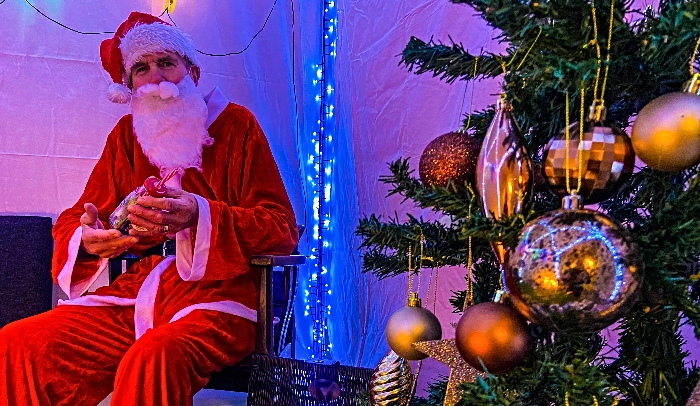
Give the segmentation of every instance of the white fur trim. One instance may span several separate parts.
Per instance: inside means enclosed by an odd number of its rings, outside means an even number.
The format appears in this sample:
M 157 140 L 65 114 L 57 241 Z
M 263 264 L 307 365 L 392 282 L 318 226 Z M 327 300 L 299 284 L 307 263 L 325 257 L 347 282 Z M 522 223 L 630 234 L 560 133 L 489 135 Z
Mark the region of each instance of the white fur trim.
M 199 212 L 198 219 L 196 239 L 193 247 L 191 241 L 191 234 L 189 229 L 182 230 L 176 234 L 176 245 L 177 269 L 180 276 L 184 281 L 197 281 L 202 279 L 206 271 L 208 260 L 211 241 L 212 223 L 209 202 L 204 198 L 196 194 L 192 194 L 197 200 Z
M 94 307 L 105 306 L 134 306 L 136 302 L 136 299 L 128 298 L 123 298 L 114 296 L 92 295 L 92 294 L 68 300 L 58 300 L 57 306 L 67 305 L 88 306 Z
M 155 301 L 159 286 L 161 276 L 165 271 L 173 262 L 175 258 L 171 256 L 163 259 L 149 274 L 144 281 L 140 288 L 135 301 L 135 310 L 134 314 L 135 328 L 135 336 L 137 340 L 140 337 L 149 329 L 153 328 L 153 324 Z
M 218 117 L 222 113 L 229 103 L 229 101 L 225 95 L 220 89 L 219 87 L 215 87 L 214 89 L 207 94 L 204 98 L 207 105 L 208 115 L 205 126 L 208 128 Z
M 112 102 L 122 104 L 126 104 L 130 102 L 131 98 L 131 90 L 123 84 L 117 83 L 113 83 L 108 86 L 107 91 L 107 98 Z
M 107 267 L 108 263 L 108 259 L 104 258 L 100 258 L 96 272 L 91 277 L 75 283 L 71 283 L 74 268 L 81 242 L 82 234 L 82 227 L 78 226 L 68 243 L 68 258 L 64 266 L 59 273 L 57 277 L 57 281 L 59 286 L 68 297 L 70 299 L 77 298 L 84 294 Z
M 241 317 L 248 320 L 255 322 L 257 321 L 257 311 L 256 311 L 245 306 L 240 303 L 233 301 L 218 301 L 220 302 L 199 303 L 188 306 L 177 312 L 170 321 L 170 324 L 184 317 L 193 311 L 198 310 L 208 310 L 217 311 Z
M 194 45 L 190 37 L 178 28 L 173 26 L 160 23 L 153 23 L 151 24 L 140 24 L 128 31 L 121 41 L 120 48 L 122 55 L 123 62 L 126 72 L 130 71 L 131 67 L 145 55 L 161 52 L 175 52 L 188 59 L 195 65 L 199 66 Z

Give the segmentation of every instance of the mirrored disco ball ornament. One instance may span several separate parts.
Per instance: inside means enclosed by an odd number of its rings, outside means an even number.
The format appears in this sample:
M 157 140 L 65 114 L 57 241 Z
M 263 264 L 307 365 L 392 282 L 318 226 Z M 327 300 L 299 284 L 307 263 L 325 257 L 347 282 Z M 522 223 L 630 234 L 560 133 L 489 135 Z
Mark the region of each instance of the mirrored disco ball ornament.
M 609 325 L 622 316 L 631 307 L 636 292 L 642 280 L 643 263 L 636 247 L 626 233 L 617 223 L 600 213 L 588 210 L 569 210 L 563 209 L 550 212 L 528 223 L 521 232 L 519 243 L 515 249 L 508 254 L 506 274 L 506 288 L 516 309 L 530 320 L 548 329 L 559 330 L 596 331 Z
M 566 139 L 564 131 L 550 141 L 545 148 L 543 164 L 544 175 L 550 188 L 561 197 L 568 195 L 566 180 L 568 174 L 571 189 L 577 189 L 580 163 L 582 168 L 580 195 L 584 198 L 585 204 L 597 203 L 610 197 L 615 194 L 622 183 L 629 179 L 633 172 L 635 160 L 635 154 L 630 140 L 624 131 L 608 127 L 589 125 L 588 129 L 584 130 L 582 146 L 580 151 L 582 162 L 579 163 L 579 139 L 580 127 L 579 123 L 575 122 L 569 126 L 570 137 L 568 159 L 566 152 Z

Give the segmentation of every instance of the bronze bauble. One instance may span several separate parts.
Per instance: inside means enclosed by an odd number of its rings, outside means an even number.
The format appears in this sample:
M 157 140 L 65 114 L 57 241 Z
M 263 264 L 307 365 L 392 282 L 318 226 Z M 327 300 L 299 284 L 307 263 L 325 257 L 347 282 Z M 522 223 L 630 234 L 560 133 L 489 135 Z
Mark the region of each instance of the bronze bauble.
M 473 184 L 476 170 L 476 164 L 481 144 L 476 138 L 464 132 L 450 132 L 434 139 L 425 148 L 420 158 L 419 165 L 419 173 L 421 181 L 425 186 L 438 185 L 445 188 L 451 178 L 457 187 L 463 187 L 465 182 Z
M 532 321 L 548 329 L 560 331 L 594 331 L 604 328 L 626 313 L 633 303 L 636 292 L 641 282 L 643 266 L 638 250 L 625 231 L 613 220 L 598 212 L 587 210 L 562 210 L 551 211 L 529 223 L 521 230 L 519 244 L 508 255 L 505 278 L 510 300 L 518 311 Z
M 526 322 L 521 315 L 507 304 L 491 302 L 486 302 L 468 307 L 458 322 L 455 335 L 457 348 L 466 362 L 476 369 L 494 374 L 508 371 L 520 364 L 529 352 L 532 342 Z
M 673 92 L 661 96 L 653 100 L 642 109 L 637 116 L 632 129 L 631 141 L 635 152 L 643 162 L 652 168 L 667 171 L 679 171 L 687 169 L 700 162 L 700 96 L 687 92 Z
M 400 357 L 393 351 L 386 356 L 381 361 L 374 371 L 370 381 L 370 401 L 371 405 L 382 406 L 403 406 L 408 405 L 412 397 L 413 377 L 410 364 L 407 360 Z
M 418 306 L 413 305 L 409 305 L 400 309 L 391 316 L 386 327 L 386 335 L 388 343 L 391 349 L 403 358 L 410 360 L 420 360 L 428 356 L 412 347 L 413 343 L 420 341 L 439 340 L 442 336 L 442 331 L 439 321 L 435 315 L 428 310 Z
M 532 194 L 531 189 L 532 185 L 531 164 L 520 130 L 511 112 L 512 108 L 502 96 L 497 103 L 497 110 L 484 139 L 477 163 L 476 174 L 476 186 L 480 196 L 483 210 L 486 216 L 497 219 L 508 217 L 524 212 L 531 200 Z
M 622 183 L 629 179 L 634 169 L 635 155 L 630 141 L 627 135 L 621 129 L 590 125 L 584 130 L 582 152 L 582 184 L 578 194 L 582 196 L 585 204 L 596 203 L 606 199 L 615 194 Z M 580 124 L 576 122 L 570 125 L 570 134 L 568 164 L 568 173 L 566 166 L 566 139 L 564 130 L 558 137 L 552 139 L 545 148 L 543 167 L 544 174 L 551 189 L 558 194 L 563 197 L 569 194 L 566 185 L 566 179 L 568 174 L 570 188 L 575 191 L 578 185 L 579 169 L 579 138 Z

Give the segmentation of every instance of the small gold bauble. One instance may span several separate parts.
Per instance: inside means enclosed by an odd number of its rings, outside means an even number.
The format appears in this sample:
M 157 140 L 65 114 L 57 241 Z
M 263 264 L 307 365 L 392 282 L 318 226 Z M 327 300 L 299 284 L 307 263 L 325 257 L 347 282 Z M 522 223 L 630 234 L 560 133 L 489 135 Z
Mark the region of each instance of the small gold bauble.
M 632 129 L 631 141 L 635 152 L 639 158 L 651 168 L 668 171 L 678 171 L 687 169 L 700 162 L 700 96 L 687 92 L 673 92 L 661 96 L 653 100 L 640 111 Z
M 410 360 L 420 360 L 426 358 L 427 355 L 415 349 L 412 344 L 419 341 L 439 340 L 442 336 L 442 331 L 439 321 L 435 315 L 428 310 L 421 307 L 419 303 L 412 302 L 407 306 L 402 308 L 392 315 L 387 324 L 386 329 L 386 335 L 389 347 L 401 357 Z

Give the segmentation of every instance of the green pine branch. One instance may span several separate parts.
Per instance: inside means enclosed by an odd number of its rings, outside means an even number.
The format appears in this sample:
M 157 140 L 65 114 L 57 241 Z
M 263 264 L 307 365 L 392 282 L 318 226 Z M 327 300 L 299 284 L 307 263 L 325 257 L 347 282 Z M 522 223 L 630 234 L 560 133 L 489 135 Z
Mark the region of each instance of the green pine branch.
M 450 38 L 451 45 L 411 38 L 402 54 L 401 63 L 415 74 L 429 73 L 447 82 L 503 76 L 503 90 L 511 102 L 533 161 L 541 162 L 544 148 L 567 124 L 579 120 L 582 109 L 585 114 L 594 96 L 602 98 L 602 73 L 608 68 L 604 99 L 608 111 L 606 125 L 625 128 L 645 104 L 662 94 L 679 90 L 690 77 L 689 64 L 700 30 L 700 1 L 663 0 L 656 11 L 635 12 L 627 0 L 615 1 L 610 62 L 606 62 L 606 54 L 610 0 L 521 1 L 517 0 L 452 0 L 473 7 L 489 25 L 499 30 L 499 40 L 509 45 L 504 55 L 474 54 Z M 523 365 L 510 372 L 463 384 L 465 405 L 564 405 L 575 405 L 610 404 L 644 406 L 683 405 L 700 376 L 699 370 L 686 368 L 679 329 L 684 322 L 692 326 L 700 337 L 700 273 L 696 265 L 700 259 L 700 182 L 697 167 L 678 174 L 642 168 L 598 209 L 623 224 L 638 245 L 645 262 L 644 279 L 637 301 L 619 323 L 620 340 L 615 359 L 600 353 L 600 337 L 546 333 L 532 326 L 537 345 Z M 535 194 L 531 210 L 521 215 L 497 221 L 484 216 L 475 203 L 478 199 L 467 185 L 450 183 L 445 187 L 429 187 L 414 178 L 406 159 L 390 164 L 391 175 L 380 178 L 391 186 L 390 194 L 399 194 L 421 208 L 430 208 L 449 217 L 449 225 L 409 218 L 404 223 L 395 218 L 386 222 L 374 216 L 361 220 L 358 233 L 364 240 L 363 270 L 382 276 L 399 275 L 407 270 L 407 247 L 418 248 L 416 229 L 423 229 L 427 243 L 424 255 L 433 258 L 430 266 L 465 265 L 468 258 L 468 242 L 471 237 L 474 258 L 475 302 L 487 301 L 498 283 L 498 265 L 489 247 L 492 242 L 515 246 L 519 232 L 526 222 L 559 206 L 557 197 L 544 191 Z M 479 139 L 483 138 L 494 114 L 493 107 L 466 115 L 463 123 Z M 602 64 L 597 89 L 595 85 L 599 60 L 594 39 L 591 4 L 595 4 Z M 457 311 L 463 307 L 467 292 L 453 289 L 450 301 Z M 439 404 L 442 387 L 434 386 L 427 404 Z M 566 92 L 571 103 L 568 113 L 565 108 Z M 631 14 L 642 19 L 631 21 L 626 17 Z M 587 97 L 581 103 L 582 89 Z

